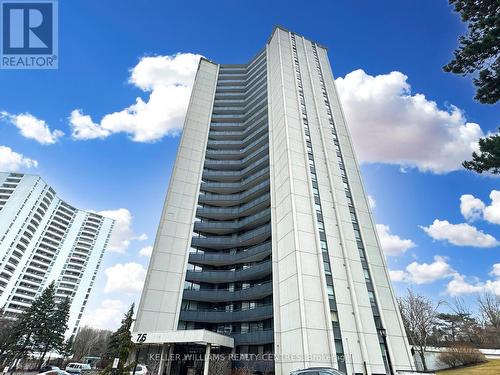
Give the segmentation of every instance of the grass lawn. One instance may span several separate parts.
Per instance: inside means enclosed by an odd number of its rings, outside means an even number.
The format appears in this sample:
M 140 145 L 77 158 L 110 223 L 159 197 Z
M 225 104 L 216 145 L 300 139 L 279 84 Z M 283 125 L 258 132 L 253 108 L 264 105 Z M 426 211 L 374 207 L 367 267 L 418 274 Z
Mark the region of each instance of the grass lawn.
M 439 375 L 500 375 L 500 360 L 494 359 L 496 360 L 490 360 L 486 363 L 479 365 L 455 369 L 439 371 L 436 373 Z

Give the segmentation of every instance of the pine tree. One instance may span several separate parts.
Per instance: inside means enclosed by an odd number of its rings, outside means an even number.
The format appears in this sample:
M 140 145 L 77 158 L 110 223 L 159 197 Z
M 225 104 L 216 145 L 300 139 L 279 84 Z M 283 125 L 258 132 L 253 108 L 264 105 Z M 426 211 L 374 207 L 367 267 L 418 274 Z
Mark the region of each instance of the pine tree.
M 59 350 L 63 349 L 64 343 L 64 335 L 68 327 L 67 324 L 71 302 L 68 297 L 57 304 L 55 300 L 55 287 L 52 283 L 47 289 L 51 288 L 50 295 L 48 291 L 46 298 L 45 304 L 51 303 L 52 307 L 46 310 L 42 319 L 44 324 L 39 326 L 35 333 L 35 338 L 37 341 L 37 345 L 41 353 L 37 368 L 41 367 L 47 352 L 54 350 Z
M 450 5 L 454 6 L 456 12 L 460 13 L 461 19 L 467 24 L 468 32 L 459 38 L 459 45 L 454 54 L 454 59 L 442 68 L 447 72 L 463 75 L 475 74 L 473 81 L 477 89 L 475 99 L 486 104 L 495 104 L 500 98 L 500 8 L 498 0 L 449 0 Z
M 472 170 L 480 174 L 483 172 L 489 172 L 493 174 L 500 174 L 500 128 L 497 133 L 484 138 L 479 138 L 479 154 L 475 152 L 472 155 L 472 161 L 464 161 L 462 165 L 467 169 Z
M 5 315 L 5 310 L 3 307 L 0 311 L 0 364 L 4 356 L 5 351 L 7 350 L 10 343 L 10 336 L 12 335 L 15 323 L 16 322 Z
M 37 368 L 40 368 L 43 357 L 46 353 L 43 353 L 46 343 L 52 341 L 53 330 L 54 328 L 54 323 L 52 320 L 53 312 L 56 308 L 55 295 L 55 285 L 53 281 L 48 287 L 43 290 L 35 309 L 34 314 L 34 320 L 36 324 L 33 330 L 34 351 L 35 350 L 44 354 L 40 359 Z
M 125 366 L 129 353 L 133 346 L 130 329 L 133 321 L 134 304 L 132 304 L 121 323 L 121 325 L 111 336 L 107 348 L 106 355 L 110 362 L 103 371 L 103 374 L 123 375 L 127 375 L 133 365 Z M 119 358 L 119 362 L 117 370 L 112 368 L 112 363 L 114 358 Z
M 74 351 L 74 335 L 71 335 L 63 344 L 62 346 L 58 348 L 58 352 L 63 356 L 63 363 L 67 358 L 72 356 Z
M 52 284 L 43 291 L 41 295 L 34 299 L 31 305 L 22 312 L 17 318 L 8 341 L 6 355 L 10 360 L 10 364 L 15 366 L 18 361 L 26 356 L 36 350 L 37 344 L 36 336 L 40 326 L 44 326 L 46 312 L 48 308 L 51 309 L 48 303 L 53 292 L 53 286 Z

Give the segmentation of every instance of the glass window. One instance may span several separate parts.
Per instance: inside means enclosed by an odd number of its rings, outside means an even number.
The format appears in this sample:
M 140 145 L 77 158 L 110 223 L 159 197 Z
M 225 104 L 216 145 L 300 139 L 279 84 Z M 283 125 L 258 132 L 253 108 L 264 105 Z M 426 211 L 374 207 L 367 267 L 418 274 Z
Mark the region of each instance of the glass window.
M 327 293 L 329 296 L 333 296 L 334 294 L 333 286 L 331 285 L 327 285 Z
M 331 318 L 332 322 L 338 322 L 338 313 L 335 311 L 331 311 Z
M 331 273 L 330 264 L 328 262 L 324 262 L 324 265 L 325 273 L 331 275 Z
M 366 280 L 369 280 L 370 278 L 369 271 L 367 269 L 363 269 L 364 276 Z
M 356 239 L 361 239 L 361 235 L 359 231 L 360 230 L 355 229 L 354 232 Z
M 373 292 L 371 291 L 368 292 L 370 301 L 373 305 L 375 302 L 375 296 Z
M 337 354 L 338 353 L 343 353 L 343 348 L 342 341 L 337 339 L 335 339 L 335 345 Z

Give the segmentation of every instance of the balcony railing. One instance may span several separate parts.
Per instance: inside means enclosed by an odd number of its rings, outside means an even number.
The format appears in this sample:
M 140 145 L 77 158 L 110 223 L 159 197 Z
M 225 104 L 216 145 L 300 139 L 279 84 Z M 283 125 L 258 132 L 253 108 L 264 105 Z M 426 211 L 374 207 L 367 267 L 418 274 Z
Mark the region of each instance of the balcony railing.
M 197 264 L 217 266 L 230 265 L 243 263 L 258 262 L 271 255 L 271 242 L 269 241 L 262 244 L 251 247 L 235 253 L 222 253 L 218 252 L 194 253 L 189 254 L 189 263 L 193 264 Z
M 270 343 L 274 342 L 274 334 L 273 330 L 264 330 L 260 331 L 256 331 L 245 333 L 236 333 L 230 334 L 234 339 L 236 345 L 261 345 Z
M 198 271 L 186 271 L 186 281 L 210 283 L 213 284 L 224 283 L 228 283 L 240 281 L 248 281 L 261 279 L 271 274 L 272 270 L 272 262 L 269 260 L 244 269 L 239 269 L 234 271 L 228 270 Z
M 202 222 L 198 221 L 194 223 L 194 232 L 207 233 L 221 235 L 237 232 L 244 230 L 249 230 L 262 225 L 270 221 L 271 217 L 270 214 L 270 208 L 268 208 L 263 211 L 246 217 L 240 220 L 222 221 L 204 221 Z
M 180 310 L 180 320 L 194 322 L 214 323 L 231 322 L 235 322 L 258 321 L 272 318 L 273 314 L 273 309 L 272 305 L 264 305 L 251 309 L 235 311 L 200 310 Z
M 272 294 L 272 282 L 270 281 L 261 284 L 252 286 L 245 289 L 231 291 L 229 290 L 212 290 L 208 289 L 192 290 L 188 289 L 184 290 L 183 299 L 202 302 L 219 302 L 242 301 L 261 299 Z
M 227 249 L 237 247 L 256 245 L 268 238 L 271 234 L 271 227 L 269 223 L 256 229 L 247 232 L 241 235 L 233 236 L 218 236 L 196 237 L 192 238 L 191 246 L 196 247 L 219 249 Z
M 205 191 L 219 193 L 232 193 L 242 191 L 248 189 L 264 180 L 269 178 L 269 167 L 266 167 L 247 177 L 238 182 L 201 182 L 201 191 Z
M 210 218 L 220 220 L 224 220 L 235 219 L 241 217 L 250 215 L 259 211 L 269 206 L 270 204 L 270 194 L 266 194 L 256 199 L 238 207 L 225 207 L 221 208 L 211 207 L 206 207 L 198 208 L 196 215 L 199 217 Z

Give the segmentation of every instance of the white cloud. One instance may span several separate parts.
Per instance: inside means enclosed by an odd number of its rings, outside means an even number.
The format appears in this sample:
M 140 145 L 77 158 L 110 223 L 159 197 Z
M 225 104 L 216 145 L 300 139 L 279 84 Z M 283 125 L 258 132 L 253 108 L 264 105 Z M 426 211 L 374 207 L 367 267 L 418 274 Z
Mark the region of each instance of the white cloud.
M 500 278 L 500 263 L 497 263 L 493 265 L 492 270 L 490 273 L 490 275 L 495 276 Z
M 445 220 L 440 220 L 436 219 L 431 225 L 427 227 L 421 226 L 422 229 L 431 237 L 436 240 L 443 240 L 457 246 L 467 246 L 485 248 L 494 247 L 499 245 L 499 243 L 494 237 L 479 230 L 477 228 L 466 223 L 452 224 Z
M 145 247 L 141 248 L 139 252 L 140 256 L 149 257 L 151 257 L 153 249 L 153 246 L 147 246 Z
M 411 281 L 419 284 L 430 283 L 436 280 L 448 277 L 456 273 L 452 268 L 447 262 L 445 258 L 440 256 L 434 256 L 434 262 L 430 263 L 423 263 L 413 262 L 406 267 L 406 271 L 408 272 Z
M 491 204 L 485 207 L 483 213 L 484 219 L 492 223 L 496 224 L 500 224 L 500 191 L 496 190 L 492 190 L 489 196 L 491 200 Z
M 447 286 L 447 293 L 453 296 L 456 296 L 466 294 L 480 293 L 484 291 L 484 284 L 480 283 L 473 284 L 466 281 L 463 275 L 458 274 L 454 276 L 453 280 L 450 281 Z
M 155 56 L 143 57 L 135 67 L 130 70 L 129 82 L 149 94 L 149 98 L 145 101 L 139 96 L 135 103 L 120 111 L 106 114 L 99 123 L 94 122 L 90 116 L 86 115 L 80 110 L 74 110 L 69 119 L 73 138 L 82 140 L 99 138 L 103 138 L 115 133 L 123 132 L 129 135 L 134 142 L 149 142 L 156 141 L 167 135 L 177 135 L 182 129 L 191 91 L 199 60 L 201 56 L 189 53 L 179 53 L 171 56 Z
M 396 256 L 401 255 L 407 250 L 416 246 L 416 245 L 412 240 L 406 239 L 401 239 L 398 235 L 391 234 L 390 228 L 388 225 L 380 224 L 376 225 L 381 244 L 383 249 L 386 255 L 391 256 Z
M 141 291 L 146 277 L 146 269 L 139 263 L 130 262 L 125 264 L 117 264 L 106 269 L 105 273 L 107 277 L 107 282 L 104 290 L 106 293 L 115 292 L 136 293 Z
M 76 109 L 71 112 L 69 120 L 72 128 L 72 134 L 73 138 L 78 139 L 88 139 L 105 138 L 111 134 L 110 130 L 105 129 L 94 123 L 89 115 L 84 115 L 80 109 Z
M 404 282 L 406 277 L 406 275 L 405 271 L 401 270 L 389 270 L 389 274 L 392 281 L 397 282 Z
M 132 241 L 143 241 L 147 239 L 147 234 L 142 234 L 137 237 L 132 229 L 132 225 L 133 217 L 130 211 L 124 208 L 122 208 L 115 210 L 106 210 L 98 212 L 101 215 L 115 220 L 113 229 L 108 247 L 109 251 L 120 253 L 124 253 L 128 248 Z
M 122 319 L 128 308 L 122 301 L 114 299 L 106 299 L 102 301 L 100 306 L 93 310 L 87 310 L 85 311 L 80 324 L 81 327 L 88 326 L 98 329 L 109 329 L 113 330 L 119 326 Z
M 460 210 L 464 218 L 469 221 L 473 221 L 478 219 L 482 216 L 485 205 L 480 199 L 476 198 L 470 194 L 465 194 L 460 197 Z
M 410 85 L 407 81 L 408 77 L 397 71 L 382 75 L 372 76 L 359 69 L 348 74 L 343 78 L 337 78 L 336 83 L 358 156 L 362 162 L 377 162 L 394 164 L 406 167 L 415 167 L 422 171 L 430 171 L 436 173 L 443 173 L 460 169 L 462 161 L 470 158 L 471 152 L 478 150 L 478 139 L 484 134 L 478 124 L 467 122 L 461 110 L 455 106 L 445 109 L 440 109 L 435 102 L 429 100 L 422 94 L 412 94 Z
M 370 195 L 368 195 L 368 201 L 369 205 L 372 210 L 376 208 L 376 200 Z
M 489 196 L 491 200 L 491 204 L 487 206 L 483 201 L 477 198 L 470 194 L 462 195 L 460 199 L 461 203 L 460 207 L 462 215 L 468 220 L 473 221 L 482 218 L 487 221 L 493 224 L 500 224 L 500 190 L 492 190 Z
M 447 259 L 441 256 L 437 255 L 432 263 L 419 263 L 415 261 L 409 264 L 404 271 L 402 270 L 391 270 L 390 275 L 392 280 L 398 282 L 405 282 L 419 284 L 424 284 L 431 283 L 437 280 L 455 276 L 457 272 L 447 263 Z
M 487 280 L 484 282 L 480 281 L 476 278 L 467 278 L 466 276 L 458 274 L 454 276 L 453 280 L 448 283 L 447 289 L 447 293 L 453 296 L 470 294 L 481 293 L 492 293 L 500 297 L 500 263 L 497 263 L 492 266 L 492 270 L 489 274 L 496 278 L 492 280 Z M 470 279 L 470 281 L 466 280 Z
M 426 284 L 443 279 L 451 278 L 446 287 L 446 293 L 453 296 L 488 292 L 500 296 L 500 263 L 494 264 L 490 273 L 494 278 L 493 280 L 480 281 L 476 278 L 467 277 L 454 270 L 444 257 L 437 255 L 432 263 L 423 263 L 413 262 L 406 267 L 405 270 L 389 270 L 390 277 L 393 282 L 400 282 L 420 284 Z
M 41 144 L 47 145 L 50 144 L 54 144 L 58 139 L 64 135 L 63 131 L 57 130 L 51 131 L 47 123 L 43 120 L 37 118 L 29 113 L 11 114 L 5 111 L 0 111 L 0 117 L 5 119 L 18 128 L 22 136 L 35 140 Z
M 0 171 L 17 171 L 23 168 L 33 168 L 38 166 L 38 161 L 28 158 L 21 154 L 14 151 L 9 147 L 5 146 L 0 146 Z

